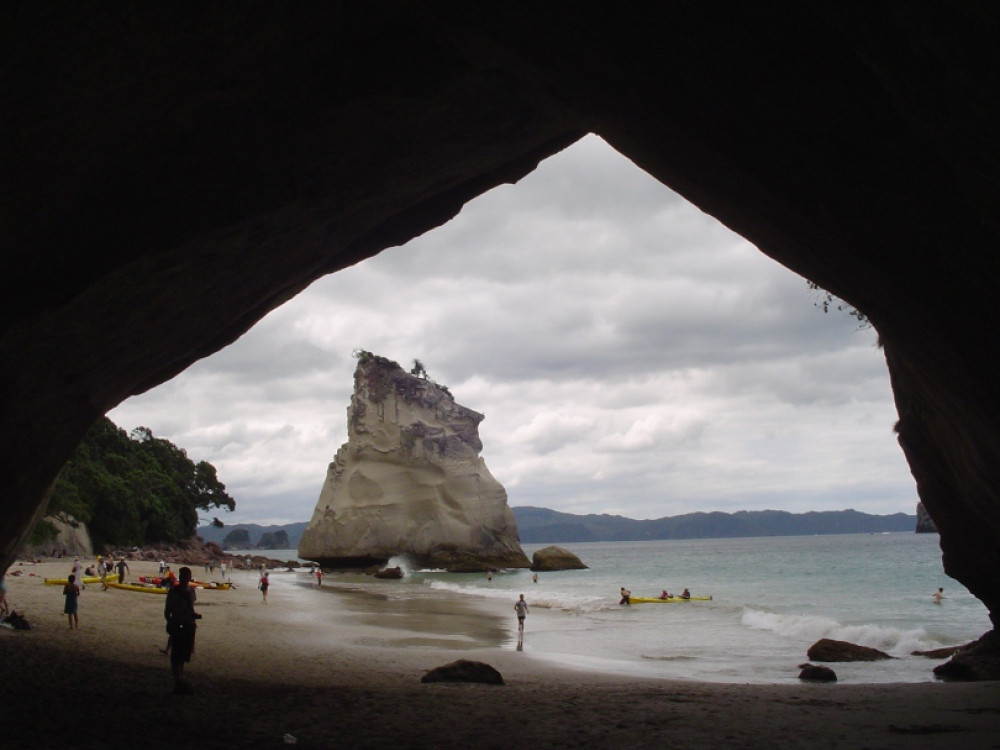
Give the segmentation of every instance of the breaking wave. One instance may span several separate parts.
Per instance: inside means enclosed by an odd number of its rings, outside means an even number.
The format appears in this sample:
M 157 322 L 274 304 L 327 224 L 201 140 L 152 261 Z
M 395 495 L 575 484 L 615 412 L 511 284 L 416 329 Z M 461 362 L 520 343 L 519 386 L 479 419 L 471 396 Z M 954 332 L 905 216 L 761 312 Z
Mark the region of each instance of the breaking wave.
M 746 608 L 742 616 L 742 625 L 757 630 L 769 631 L 786 638 L 812 642 L 824 638 L 845 641 L 878 649 L 895 656 L 907 655 L 916 650 L 927 650 L 947 645 L 936 641 L 922 628 L 903 630 L 882 625 L 870 624 L 845 625 L 832 619 L 813 615 L 781 614 Z

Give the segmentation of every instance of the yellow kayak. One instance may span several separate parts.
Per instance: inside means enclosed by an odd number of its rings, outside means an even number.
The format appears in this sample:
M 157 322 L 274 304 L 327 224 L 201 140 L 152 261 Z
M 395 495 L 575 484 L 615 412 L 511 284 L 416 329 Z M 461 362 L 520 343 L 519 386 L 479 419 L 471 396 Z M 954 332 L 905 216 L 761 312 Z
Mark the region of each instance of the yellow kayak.
M 64 586 L 68 584 L 68 577 L 66 578 L 44 578 L 44 584 L 49 585 L 60 585 Z M 82 578 L 83 585 L 98 584 L 101 582 L 101 578 L 97 576 L 86 576 Z M 106 575 L 106 581 L 109 585 L 113 582 L 117 582 L 119 578 L 119 574 L 115 573 Z
M 134 584 L 108 583 L 109 588 L 113 588 L 132 591 L 136 591 L 145 593 L 164 594 L 170 589 L 166 587 L 144 584 Z M 192 586 L 192 588 L 198 588 L 202 590 L 227 590 L 231 588 L 231 583 L 215 583 L 211 584 L 200 584 L 197 586 Z
M 155 594 L 166 594 L 168 589 L 163 587 L 138 584 L 125 584 L 116 582 L 114 583 L 108 583 L 109 588 L 111 588 Z
M 629 600 L 630 603 L 678 603 L 694 601 L 712 601 L 712 596 L 702 597 L 695 597 L 693 596 L 688 598 L 678 597 L 663 598 L 657 597 L 638 597 L 632 596 Z

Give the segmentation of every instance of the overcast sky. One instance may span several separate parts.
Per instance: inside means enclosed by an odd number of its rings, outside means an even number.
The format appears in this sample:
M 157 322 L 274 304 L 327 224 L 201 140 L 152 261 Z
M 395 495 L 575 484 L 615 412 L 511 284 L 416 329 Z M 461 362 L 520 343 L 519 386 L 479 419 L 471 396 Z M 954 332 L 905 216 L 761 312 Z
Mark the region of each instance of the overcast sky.
M 822 313 L 806 283 L 631 164 L 594 136 L 547 160 L 517 185 L 500 187 L 474 201 L 453 221 L 399 248 L 323 279 L 263 320 L 239 341 L 167 383 L 119 406 L 108 416 L 127 431 L 141 425 L 184 448 L 192 459 L 212 462 L 237 504 L 237 512 L 221 516 L 225 522 L 281 523 L 310 520 L 331 458 L 345 439 L 356 349 L 363 348 L 409 367 L 419 358 L 435 381 L 447 386 L 458 402 L 487 416 L 480 426 L 486 464 L 508 492 L 510 506 L 534 505 L 574 513 L 609 513 L 651 519 L 701 510 L 858 510 L 871 513 L 915 512 L 916 488 L 891 429 L 896 419 L 885 362 L 871 330 L 861 330 L 846 313 Z

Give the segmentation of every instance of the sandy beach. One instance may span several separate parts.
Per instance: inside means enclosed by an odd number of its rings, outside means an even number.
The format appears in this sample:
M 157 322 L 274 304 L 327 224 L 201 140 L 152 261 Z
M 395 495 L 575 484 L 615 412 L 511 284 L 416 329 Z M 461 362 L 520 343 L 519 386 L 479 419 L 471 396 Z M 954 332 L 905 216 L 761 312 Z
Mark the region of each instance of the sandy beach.
M 230 591 L 198 591 L 200 623 L 195 654 L 185 673 L 196 695 L 173 696 L 168 661 L 159 650 L 165 645 L 162 596 L 88 586 L 80 598 L 79 630 L 68 629 L 60 586 L 44 586 L 42 578 L 66 576 L 68 560 L 12 567 L 7 578 L 9 600 L 35 627 L 28 631 L 0 630 L 0 733 L 4 746 L 24 750 L 131 748 L 269 748 L 283 746 L 289 734 L 298 748 L 708 748 L 897 748 L 1000 747 L 1000 683 L 927 683 L 903 685 L 734 685 L 628 678 L 563 668 L 509 647 L 516 624 L 513 611 L 442 598 L 410 604 L 327 586 L 313 592 L 302 589 L 303 574 L 275 572 L 267 606 L 262 604 L 254 575 L 236 570 Z M 427 670 L 458 659 L 484 661 L 502 672 L 506 685 L 420 683 Z M 156 563 L 131 563 L 130 577 L 155 574 Z

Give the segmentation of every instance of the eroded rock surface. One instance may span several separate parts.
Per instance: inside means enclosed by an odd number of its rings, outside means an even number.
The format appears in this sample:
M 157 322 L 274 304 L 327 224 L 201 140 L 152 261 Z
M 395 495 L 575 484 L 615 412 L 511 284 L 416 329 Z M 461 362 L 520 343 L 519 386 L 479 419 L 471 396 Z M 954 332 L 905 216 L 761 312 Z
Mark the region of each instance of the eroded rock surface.
M 403 555 L 418 566 L 444 568 L 453 571 L 482 571 L 495 567 L 528 567 L 528 561 L 520 547 L 515 518 L 507 503 L 506 491 L 489 471 L 479 454 L 482 446 L 477 429 L 483 415 L 456 403 L 447 389 L 427 379 L 406 372 L 395 362 L 362 352 L 355 373 L 355 387 L 348 413 L 348 441 L 339 449 L 329 468 L 312 520 L 300 539 L 299 555 L 327 567 L 367 567 Z

